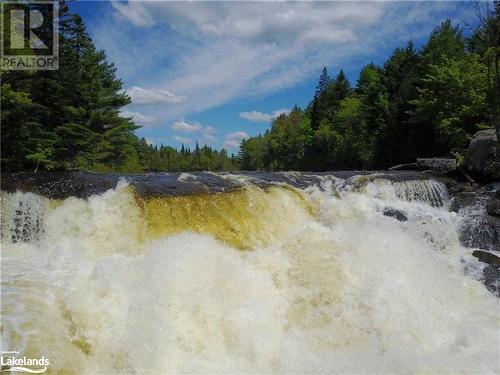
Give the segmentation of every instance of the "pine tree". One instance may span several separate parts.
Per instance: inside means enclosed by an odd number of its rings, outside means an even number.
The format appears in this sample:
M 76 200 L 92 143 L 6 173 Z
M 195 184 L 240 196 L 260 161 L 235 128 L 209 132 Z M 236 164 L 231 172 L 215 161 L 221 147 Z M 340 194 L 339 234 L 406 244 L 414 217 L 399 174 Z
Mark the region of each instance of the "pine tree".
M 497 139 L 499 140 L 498 144 L 498 155 L 500 155 L 500 1 L 496 0 L 493 5 L 493 10 L 488 8 L 485 16 L 480 17 L 480 26 L 475 31 L 469 41 L 469 47 L 472 51 L 480 54 L 487 68 L 487 94 L 489 124 L 496 129 Z
M 340 71 L 336 78 L 331 86 L 332 90 L 332 96 L 331 100 L 334 100 L 334 105 L 338 105 L 339 102 L 347 97 L 350 91 L 350 84 L 343 70 Z
M 196 141 L 194 155 L 194 164 L 193 169 L 196 170 L 200 170 L 202 166 L 201 165 L 201 155 L 200 148 L 198 142 L 199 141 Z
M 27 71 L 2 74 L 2 103 L 7 110 L 2 116 L 2 165 L 6 170 L 93 169 L 138 170 L 137 139 L 133 132 L 137 128 L 130 119 L 125 119 L 119 116 L 119 109 L 131 101 L 122 91 L 122 82 L 115 77 L 116 70 L 113 65 L 106 62 L 106 57 L 103 51 L 98 51 L 85 31 L 85 27 L 79 15 L 70 14 L 67 4 L 60 2 L 60 28 L 59 71 Z M 16 150 L 7 144 L 16 144 Z M 9 110 L 13 106 L 18 108 Z
M 319 98 L 327 89 L 331 82 L 328 72 L 326 67 L 324 67 L 322 73 L 320 77 L 317 85 L 316 88 L 315 96 Z
M 311 107 L 311 126 L 313 130 L 317 130 L 319 126 L 321 119 L 319 105 L 317 96 L 314 96 Z

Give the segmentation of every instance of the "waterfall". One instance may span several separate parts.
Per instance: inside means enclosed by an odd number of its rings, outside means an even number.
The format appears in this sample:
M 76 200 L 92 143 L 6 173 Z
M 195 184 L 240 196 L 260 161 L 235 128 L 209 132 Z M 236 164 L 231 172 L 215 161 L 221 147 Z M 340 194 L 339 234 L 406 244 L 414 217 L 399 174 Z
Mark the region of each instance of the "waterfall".
M 2 350 L 15 350 L 21 355 L 50 358 L 49 372 L 92 374 L 197 372 L 224 373 L 494 373 L 500 371 L 498 360 L 498 301 L 481 282 L 481 266 L 459 240 L 464 217 L 448 209 L 449 195 L 443 183 L 430 179 L 395 181 L 375 175 L 342 179 L 332 176 L 306 177 L 294 188 L 284 178 L 277 183 L 264 183 L 248 176 L 223 174 L 220 178 L 238 181 L 238 188 L 223 192 L 160 196 L 138 194 L 138 190 L 124 182 L 107 191 L 84 198 L 48 199 L 32 193 L 2 193 L 2 307 Z M 301 174 L 284 176 L 299 181 Z
M 3 197 L 2 202 L 2 216 L 1 229 L 2 239 L 9 239 L 13 242 L 25 242 L 38 240 L 43 233 L 43 223 L 45 208 L 48 200 L 36 194 L 28 193 L 22 193 L 18 192 L 10 195 L 8 198 Z

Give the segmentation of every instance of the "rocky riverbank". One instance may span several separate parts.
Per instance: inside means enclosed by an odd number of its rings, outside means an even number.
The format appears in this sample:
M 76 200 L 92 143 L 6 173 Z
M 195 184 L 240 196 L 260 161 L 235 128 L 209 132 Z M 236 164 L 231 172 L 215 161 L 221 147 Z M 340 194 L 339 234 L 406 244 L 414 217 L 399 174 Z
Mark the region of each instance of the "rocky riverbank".
M 474 189 L 466 189 L 455 194 L 450 205 L 450 210 L 466 215 L 468 219 L 463 225 L 460 232 L 460 240 L 465 247 L 481 249 L 473 252 L 475 257 L 485 264 L 483 272 L 484 282 L 488 289 L 500 297 L 500 213 L 499 209 L 500 205 L 500 183 L 493 183 L 486 185 L 478 186 Z

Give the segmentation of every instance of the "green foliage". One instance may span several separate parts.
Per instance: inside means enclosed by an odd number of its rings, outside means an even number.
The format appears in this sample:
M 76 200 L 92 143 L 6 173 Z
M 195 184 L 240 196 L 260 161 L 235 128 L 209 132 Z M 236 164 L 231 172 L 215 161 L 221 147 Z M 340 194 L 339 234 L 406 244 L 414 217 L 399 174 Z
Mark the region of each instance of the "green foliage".
M 35 166 L 34 172 L 36 173 L 41 165 L 44 169 L 49 171 L 53 169 L 56 163 L 51 159 L 54 153 L 54 149 L 51 147 L 43 148 L 40 146 L 38 146 L 36 152 L 30 154 L 26 156 L 26 159 L 33 162 Z
M 227 151 L 224 149 L 217 151 L 208 146 L 199 147 L 198 143 L 193 151 L 183 145 L 180 151 L 172 147 L 162 145 L 159 147 L 148 144 L 144 138 L 140 138 L 137 142 L 137 151 L 138 159 L 129 161 L 129 171 L 137 172 L 146 171 L 151 171 L 155 172 L 162 171 L 209 171 L 232 170 L 238 169 L 239 167 L 236 157 L 228 155 Z
M 261 170 L 266 169 L 266 162 L 264 159 L 265 155 L 268 153 L 267 148 L 268 146 L 266 138 L 260 135 L 257 137 L 253 137 L 248 139 L 242 140 L 240 147 L 239 157 L 241 169 L 246 170 L 250 169 Z
M 415 108 L 410 103 L 417 95 L 417 90 L 422 72 L 421 55 L 415 50 L 411 40 L 405 48 L 397 48 L 383 66 L 384 83 L 388 92 L 389 114 L 387 129 L 389 130 L 387 138 L 391 147 L 386 148 L 386 156 L 380 166 L 386 166 L 390 164 L 411 162 L 424 151 L 428 141 L 427 136 L 426 124 L 416 124 L 413 114 Z M 383 142 L 379 142 L 378 157 L 383 152 Z
M 265 135 L 243 141 L 241 147 L 239 158 L 244 169 L 284 169 L 317 170 L 366 168 L 385 168 L 392 165 L 414 161 L 416 157 L 453 156 L 460 158 L 464 153 L 470 136 L 481 128 L 495 126 L 500 133 L 500 82 L 499 71 L 500 43 L 500 2 L 495 2 L 493 11 L 489 11 L 469 42 L 465 39 L 460 28 L 447 20 L 432 31 L 427 44 L 417 51 L 411 41 L 403 48 L 397 48 L 381 68 L 371 63 L 361 70 L 356 86 L 353 90 L 342 70 L 332 81 L 325 67 L 322 72 L 313 98 L 305 111 L 297 109 L 276 119 Z
M 422 52 L 423 62 L 425 65 L 441 63 L 443 59 L 461 59 L 465 54 L 465 40 L 462 35 L 462 32 L 458 25 L 454 26 L 449 19 L 444 22 L 431 33 L 428 43 L 423 48 Z
M 304 121 L 304 112 L 296 107 L 287 115 L 280 115 L 273 123 L 271 131 L 268 135 L 268 157 L 276 161 L 272 169 L 299 169 L 306 150 L 306 144 L 308 137 L 309 126 Z
M 415 107 L 415 115 L 432 125 L 434 138 L 428 141 L 435 143 L 433 152 L 437 154 L 449 154 L 451 150 L 463 149 L 467 143 L 469 134 L 476 132 L 486 121 L 484 115 L 488 110 L 486 100 L 486 87 L 487 83 L 486 68 L 480 61 L 480 57 L 476 54 L 469 54 L 460 59 L 453 59 L 443 58 L 439 65 L 429 65 L 426 76 L 421 79 L 421 85 L 418 89 L 418 97 L 411 102 Z
M 2 167 L 6 170 L 98 169 L 108 168 L 114 170 L 131 169 L 138 169 L 133 161 L 137 160 L 136 141 L 134 130 L 138 128 L 131 122 L 118 116 L 120 108 L 129 103 L 129 98 L 122 93 L 122 82 L 116 78 L 114 66 L 106 62 L 106 57 L 103 51 L 97 51 L 87 33 L 79 15 L 70 14 L 66 3 L 60 2 L 60 69 L 56 71 L 12 71 L 2 73 L 2 100 L 4 107 L 2 114 Z
M 366 119 L 363 116 L 363 103 L 361 99 L 356 97 L 348 97 L 340 102 L 339 108 L 335 115 L 334 122 L 336 125 L 333 131 L 336 141 L 335 153 L 333 157 L 337 164 L 336 167 L 341 169 L 348 168 L 367 168 L 370 164 L 372 155 L 370 151 L 370 138 L 368 131 Z
M 489 118 L 489 124 L 495 127 L 498 139 L 500 140 L 500 1 L 496 0 L 493 4 L 493 10 L 488 8 L 486 16 L 481 17 L 481 23 L 469 40 L 469 46 L 470 50 L 477 53 L 481 56 L 482 62 L 486 67 L 487 77 L 487 85 L 486 100 L 490 109 L 488 112 Z M 500 151 L 500 141 L 498 146 Z
M 369 160 L 365 160 L 365 166 L 370 166 L 374 164 L 380 165 L 384 165 L 392 163 L 393 137 L 391 125 L 389 119 L 389 94 L 385 83 L 384 70 L 372 64 L 368 64 L 360 73 L 357 90 L 360 98 L 360 105 L 358 111 L 360 118 L 365 124 L 365 133 L 358 135 L 364 138 L 368 153 L 372 156 Z
M 170 147 L 151 147 L 144 139 L 138 140 L 134 133 L 138 127 L 131 120 L 120 116 L 120 109 L 131 101 L 122 91 L 122 83 L 116 76 L 116 68 L 106 61 L 106 53 L 97 50 L 86 32 L 81 17 L 76 14 L 70 14 L 66 3 L 60 2 L 60 69 L 56 71 L 2 71 L 1 96 L 2 103 L 1 154 L 2 168 L 7 171 L 34 170 L 83 170 L 127 172 L 182 170 L 215 170 L 237 168 L 236 159 L 227 155 L 225 149 L 219 152 L 205 146 L 201 148 L 197 145 L 194 153 L 185 150 L 180 153 Z
M 105 53 L 96 49 L 79 15 L 69 13 L 66 3 L 60 2 L 60 69 L 56 71 L 3 71 L 1 83 L 2 120 L 1 135 L 1 166 L 8 171 L 86 170 L 127 172 L 250 169 L 272 169 L 320 170 L 364 168 L 384 168 L 391 165 L 413 161 L 418 157 L 463 155 L 470 136 L 480 128 L 495 127 L 500 136 L 500 2 L 496 1 L 468 40 L 463 37 L 461 29 L 446 20 L 432 32 L 427 43 L 417 51 L 411 41 L 404 48 L 397 48 L 381 67 L 370 63 L 361 70 L 356 85 L 353 89 L 342 69 L 332 80 L 325 66 L 312 99 L 305 111 L 295 107 L 290 113 L 279 116 L 265 134 L 243 140 L 238 157 L 197 143 L 193 151 L 183 145 L 180 150 L 167 146 L 151 146 L 144 138 L 138 139 L 134 133 L 137 127 L 131 119 L 119 116 L 121 108 L 130 103 L 130 98 L 124 94 L 114 66 L 106 61 Z

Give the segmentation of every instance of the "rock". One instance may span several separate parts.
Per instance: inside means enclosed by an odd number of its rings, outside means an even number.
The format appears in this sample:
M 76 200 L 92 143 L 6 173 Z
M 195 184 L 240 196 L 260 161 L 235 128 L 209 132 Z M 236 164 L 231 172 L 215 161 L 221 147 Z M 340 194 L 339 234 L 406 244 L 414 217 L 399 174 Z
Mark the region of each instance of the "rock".
M 487 183 L 484 187 L 484 190 L 489 193 L 496 194 L 497 197 L 500 198 L 500 182 L 493 182 L 488 184 Z
M 471 254 L 475 257 L 480 261 L 487 264 L 491 265 L 495 267 L 500 267 L 500 257 L 499 257 L 492 253 L 486 251 L 480 250 L 476 250 Z
M 99 194 L 107 190 L 115 187 L 119 179 L 119 175 L 81 172 L 55 172 L 53 173 L 23 173 L 3 174 L 0 182 L 1 190 L 9 192 L 21 191 L 26 192 L 31 192 L 53 199 L 63 199 L 72 196 L 80 198 L 86 198 L 94 194 Z
M 62 199 L 70 197 L 86 198 L 94 194 L 100 194 L 110 189 L 115 188 L 120 180 L 126 181 L 141 197 L 177 196 L 235 191 L 242 188 L 245 184 L 238 179 L 227 178 L 224 173 L 217 173 L 197 171 L 189 174 L 193 177 L 183 178 L 181 172 L 171 172 L 132 174 L 77 172 L 32 173 L 2 173 L 0 180 L 0 187 L 2 191 L 11 192 L 19 191 L 35 193 L 53 199 Z M 346 180 L 344 184 L 360 187 L 369 182 L 381 178 L 396 182 L 420 180 L 437 177 L 414 171 L 340 171 L 311 173 L 289 172 L 239 171 L 238 173 L 245 177 L 258 187 L 267 188 L 278 183 L 285 183 L 302 189 L 315 184 L 320 185 L 324 180 L 324 176 L 331 176 Z
M 500 200 L 496 195 L 496 186 L 491 184 L 474 191 L 464 191 L 455 195 L 449 207 L 450 211 L 456 212 L 463 217 L 460 230 L 460 240 L 463 245 L 470 248 L 477 248 L 490 251 L 500 251 L 500 216 L 497 211 L 500 207 Z
M 500 258 L 494 254 L 485 251 L 477 250 L 471 254 L 476 258 L 487 265 L 483 270 L 483 282 L 489 291 L 490 291 L 498 297 L 500 297 Z
M 403 222 L 408 220 L 407 215 L 403 212 L 399 210 L 391 208 L 385 208 L 383 212 L 384 217 L 385 216 L 392 217 L 398 220 L 399 221 Z
M 473 206 L 478 203 L 477 202 L 478 196 L 476 192 L 460 192 L 454 196 L 451 202 L 450 209 L 450 211 L 457 212 L 461 209 L 467 207 Z
M 457 167 L 457 163 L 455 159 L 447 158 L 417 158 L 416 165 L 418 169 L 428 169 L 433 170 L 439 172 L 449 172 L 454 171 Z
M 490 201 L 487 205 L 487 212 L 488 214 L 493 216 L 500 217 L 500 197 L 499 199 L 497 194 L 497 197 L 494 198 L 490 200 Z
M 496 181 L 500 180 L 500 153 L 498 153 L 498 142 L 495 129 L 487 129 L 475 133 L 472 139 L 467 152 L 465 160 L 465 167 L 472 176 L 478 180 L 486 182 L 491 181 Z
M 500 297 L 500 268 L 489 265 L 489 266 L 485 267 L 483 271 L 483 282 L 488 290 L 498 297 Z
M 417 166 L 417 163 L 409 163 L 407 164 L 401 164 L 393 166 L 388 169 L 390 171 L 411 170 L 416 170 Z
M 461 229 L 460 238 L 463 245 L 470 248 L 477 248 L 490 251 L 500 251 L 500 219 L 489 215 L 482 215 L 484 216 L 468 217 L 466 222 Z

